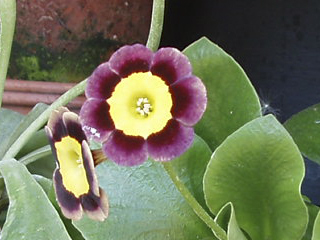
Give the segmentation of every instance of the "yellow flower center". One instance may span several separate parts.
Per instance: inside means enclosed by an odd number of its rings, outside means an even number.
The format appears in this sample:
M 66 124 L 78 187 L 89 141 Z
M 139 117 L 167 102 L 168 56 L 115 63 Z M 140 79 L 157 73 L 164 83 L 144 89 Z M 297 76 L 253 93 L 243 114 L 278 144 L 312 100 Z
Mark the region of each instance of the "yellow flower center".
M 146 138 L 153 133 L 161 131 L 172 117 L 171 112 L 172 104 L 172 100 L 168 85 L 159 77 L 154 75 L 150 72 L 141 72 L 137 73 L 134 73 L 123 79 L 117 85 L 111 97 L 107 101 L 110 107 L 110 113 L 111 117 L 114 122 L 116 129 L 121 130 L 127 135 L 136 136 L 141 136 Z
M 60 167 L 60 171 L 62 178 L 63 184 L 67 190 L 71 192 L 77 197 L 88 192 L 89 190 L 89 185 L 84 167 L 81 149 L 81 145 L 78 141 L 71 137 L 67 136 L 60 141 L 55 143 L 55 146 L 57 150 L 57 156 L 59 163 Z

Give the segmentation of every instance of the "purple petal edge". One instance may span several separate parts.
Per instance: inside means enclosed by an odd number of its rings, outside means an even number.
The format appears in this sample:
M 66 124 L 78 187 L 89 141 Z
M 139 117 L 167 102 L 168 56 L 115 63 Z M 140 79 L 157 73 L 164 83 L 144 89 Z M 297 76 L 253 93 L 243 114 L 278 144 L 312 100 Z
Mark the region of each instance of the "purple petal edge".
M 47 124 L 47 127 L 50 128 L 54 142 L 59 141 L 64 137 L 68 135 L 67 131 L 62 119 L 63 114 L 69 112 L 69 109 L 65 107 L 59 107 L 59 108 L 52 111 Z
M 83 141 L 82 144 L 82 150 L 83 164 L 86 172 L 86 176 L 89 184 L 90 186 L 90 190 L 93 194 L 98 195 L 99 195 L 99 188 L 98 179 L 95 172 L 94 165 L 94 161 L 92 153 L 88 144 L 86 141 Z
M 191 145 L 193 141 L 194 137 L 194 132 L 193 128 L 184 126 L 174 119 L 170 120 L 165 128 L 159 132 L 151 135 L 148 137 L 147 142 L 148 151 L 151 158 L 152 158 L 156 161 L 170 161 L 184 153 Z
M 62 177 L 58 169 L 57 168 L 54 172 L 53 178 L 55 191 L 56 193 L 57 201 L 60 207 L 62 212 L 65 217 L 74 220 L 80 220 L 82 216 L 83 210 L 79 199 L 74 196 L 73 194 L 66 190 L 64 186 L 63 187 Z
M 192 68 L 190 63 L 187 57 L 181 52 L 178 49 L 166 47 L 168 48 L 162 48 L 158 50 L 155 54 L 152 62 L 151 69 L 152 74 L 159 76 L 163 80 L 165 81 L 168 86 L 175 82 L 183 78 L 192 74 Z
M 112 55 L 109 61 L 110 67 L 112 70 L 119 74 L 122 78 L 126 77 L 135 72 L 145 72 L 149 71 L 151 62 L 153 57 L 153 52 L 145 46 L 141 44 L 136 44 L 132 45 L 127 45 L 120 48 Z
M 148 156 L 145 140 L 141 137 L 131 136 L 126 135 L 121 131 L 116 130 L 108 139 L 103 145 L 102 149 L 107 157 L 108 158 L 113 161 L 119 165 L 128 166 L 132 166 L 141 164 L 147 160 Z
M 170 91 L 172 95 L 173 105 L 171 112 L 173 117 L 182 123 L 187 126 L 192 126 L 196 124 L 200 120 L 204 113 L 207 105 L 207 98 L 206 89 L 204 85 L 200 79 L 194 76 L 190 76 L 177 82 L 170 86 Z
M 99 195 L 96 195 L 91 192 L 81 197 L 81 202 L 83 209 L 88 216 L 90 218 L 94 220 L 100 221 L 104 221 L 108 216 L 109 212 L 109 204 L 107 196 L 101 188 L 99 188 Z
M 95 140 L 99 142 L 104 142 L 109 136 L 115 128 L 114 124 L 111 118 L 109 111 L 110 108 L 106 101 L 103 100 L 90 98 L 82 105 L 80 112 L 80 119 L 83 130 L 88 137 Z
M 116 85 L 120 82 L 121 79 L 119 75 L 112 71 L 108 62 L 100 65 L 96 68 L 92 74 L 88 79 L 87 85 L 85 90 L 85 94 L 87 98 L 94 98 L 101 99 L 105 100 L 109 98 L 114 90 Z
M 77 114 L 73 112 L 64 112 L 62 116 L 63 123 L 69 136 L 75 139 L 80 143 L 84 140 L 86 141 L 87 139 L 85 134 L 82 129 L 79 118 Z

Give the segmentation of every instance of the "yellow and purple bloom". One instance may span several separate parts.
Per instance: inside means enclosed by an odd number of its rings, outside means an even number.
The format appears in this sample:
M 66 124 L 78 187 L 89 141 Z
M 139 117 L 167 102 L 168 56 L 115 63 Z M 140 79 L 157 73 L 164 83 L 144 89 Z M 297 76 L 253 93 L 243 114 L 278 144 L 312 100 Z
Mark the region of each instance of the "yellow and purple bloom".
M 65 217 L 75 220 L 81 219 L 84 211 L 92 219 L 102 221 L 108 216 L 108 210 L 109 206 L 107 197 L 103 190 L 98 185 L 98 181 L 94 169 L 94 161 L 87 140 L 86 136 L 82 129 L 78 115 L 69 111 L 66 107 L 62 107 L 57 110 L 53 111 L 45 128 L 57 166 L 54 172 L 53 179 L 57 201 Z
M 207 100 L 205 87 L 200 79 L 193 75 L 191 65 L 187 57 L 175 48 L 163 48 L 154 53 L 146 47 L 140 44 L 125 46 L 116 51 L 111 57 L 109 61 L 100 65 L 89 78 L 85 93 L 87 98 L 80 111 L 80 117 L 83 129 L 88 136 L 99 142 L 103 143 L 102 150 L 108 158 L 120 165 L 132 166 L 143 163 L 149 156 L 157 161 L 169 161 L 185 152 L 193 142 L 194 134 L 193 126 L 200 120 L 206 108 Z

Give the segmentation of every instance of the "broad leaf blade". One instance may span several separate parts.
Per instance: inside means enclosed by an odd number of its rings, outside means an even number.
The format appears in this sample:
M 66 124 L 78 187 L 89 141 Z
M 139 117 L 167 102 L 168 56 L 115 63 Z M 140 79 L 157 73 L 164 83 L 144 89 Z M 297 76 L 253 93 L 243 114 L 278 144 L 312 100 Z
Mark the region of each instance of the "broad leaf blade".
M 6 109 L 0 109 L 0 156 L 0 160 L 1 160 L 5 152 L 10 145 L 11 137 L 13 133 L 16 128 L 21 122 L 24 116 L 23 115 L 13 111 Z
M 202 79 L 207 89 L 208 101 L 207 109 L 203 117 L 195 128 L 198 135 L 204 139 L 213 150 L 221 144 L 224 139 L 233 132 L 247 122 L 261 115 L 259 99 L 251 83 L 241 67 L 237 64 L 235 60 L 231 57 L 219 47 L 204 37 L 185 48 L 183 52 L 190 59 L 193 69 L 193 73 Z
M 33 178 L 24 165 L 13 159 L 8 160 L 4 160 L 0 162 L 0 172 L 4 178 L 10 202 L 6 221 L 0 235 L 0 239 L 11 240 L 24 239 L 71 240 L 58 214 L 50 202 L 42 188 L 39 185 Z
M 311 160 L 312 160 L 320 164 L 320 147 L 319 149 L 320 143 L 320 104 L 316 104 L 294 115 L 288 120 L 286 121 L 284 125 L 293 138 L 302 153 Z
M 314 225 L 312 237 L 312 240 L 316 240 L 320 239 L 320 212 L 318 212 Z
M 5 142 L 2 143 L 0 147 L 0 159 L 8 149 L 13 143 L 28 126 L 47 108 L 47 104 L 39 103 L 25 116 L 22 115 L 12 111 L 9 113 L 7 113 L 8 116 L 5 115 L 3 116 L 10 119 L 7 119 L 5 125 L 2 126 L 2 128 L 7 128 L 8 133 L 5 137 Z M 15 121 L 11 122 L 8 122 L 13 119 Z M 0 119 L 2 120 L 1 116 Z M 20 121 L 17 120 L 20 119 Z
M 45 156 L 38 160 L 27 165 L 29 171 L 34 174 L 38 174 L 44 176 L 48 178 L 52 178 L 54 169 L 55 169 L 56 165 L 55 166 L 55 161 L 52 154 L 48 154 L 50 155 Z M 34 133 L 32 137 L 32 141 L 30 141 L 25 145 L 24 146 L 17 155 L 16 158 L 20 160 L 22 157 L 26 157 L 26 156 L 34 151 L 41 149 L 49 144 L 48 139 L 45 133 L 44 129 L 42 129 Z
M 281 239 L 286 240 L 301 239 L 306 229 L 307 223 L 307 211 L 300 193 L 300 188 L 304 173 L 303 160 L 298 149 L 290 136 L 282 126 L 273 116 L 269 115 L 249 122 L 227 138 L 217 149 L 211 159 L 204 177 L 204 192 L 207 203 L 211 211 L 216 214 L 223 205 L 231 201 L 234 206 L 240 227 L 246 231 L 253 240 Z
M 198 218 L 177 190 L 173 184 L 160 163 L 152 162 L 148 161 L 143 165 L 131 168 L 118 166 L 111 162 L 104 162 L 96 167 L 100 185 L 106 192 L 109 197 L 110 203 L 110 216 L 103 222 L 96 222 L 86 218 L 73 223 L 87 240 L 124 239 L 184 239 L 212 239 L 213 235 L 209 228 Z
M 308 215 L 309 217 L 308 226 L 303 238 L 301 239 L 304 240 L 308 240 L 312 239 L 312 235 L 315 222 L 315 220 L 317 216 L 319 211 L 319 207 L 315 205 L 314 205 L 308 201 L 307 203 L 306 201 L 306 205 L 308 209 Z M 320 227 L 319 229 L 319 233 L 320 233 Z M 319 239 L 320 239 L 320 235 L 319 234 Z
M 218 213 L 215 219 L 215 220 L 219 225 L 223 227 L 223 228 L 227 233 L 228 240 L 247 240 L 243 233 L 239 227 L 236 218 L 235 212 L 232 203 L 227 203 Z
M 40 175 L 37 175 L 35 174 L 31 176 L 33 176 L 33 177 L 36 181 L 42 188 L 48 197 L 49 197 L 49 195 L 52 190 L 53 185 L 52 184 L 52 180 L 49 179 Z M 50 201 L 50 198 L 49 199 Z

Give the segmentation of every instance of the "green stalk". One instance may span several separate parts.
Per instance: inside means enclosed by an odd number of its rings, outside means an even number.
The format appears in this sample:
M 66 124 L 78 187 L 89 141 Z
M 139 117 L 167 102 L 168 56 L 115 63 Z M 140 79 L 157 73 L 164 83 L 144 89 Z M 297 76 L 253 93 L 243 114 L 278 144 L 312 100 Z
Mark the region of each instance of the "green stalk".
M 12 43 L 14 33 L 16 17 L 16 0 L 0 0 L 0 107 L 1 107 L 4 88 L 9 62 Z
M 8 150 L 5 155 L 3 159 L 10 159 L 15 157 L 16 155 L 32 136 L 35 132 L 41 128 L 47 121 L 52 111 L 56 109 L 61 106 L 65 105 L 71 101 L 73 99 L 83 93 L 86 85 L 87 79 L 85 79 L 69 90 L 61 96 L 46 109 L 36 120 L 32 122 L 29 126 L 17 139 Z
M 49 145 L 46 145 L 46 146 L 39 148 L 31 152 L 19 159 L 19 160 L 22 164 L 27 165 L 43 157 L 49 156 L 51 153 L 52 155 L 51 148 Z
M 221 240 L 227 240 L 227 234 L 211 217 L 202 207 L 197 201 L 184 184 L 179 178 L 175 172 L 174 168 L 170 162 L 163 162 L 163 165 L 168 174 L 177 188 L 183 196 L 187 202 L 193 210 L 202 221 L 206 223 L 207 226 L 211 228 L 215 235 L 217 237 Z
M 151 23 L 150 27 L 149 34 L 146 46 L 153 51 L 157 50 L 159 46 L 163 27 L 164 13 L 165 4 L 165 0 L 153 0 L 153 5 Z

